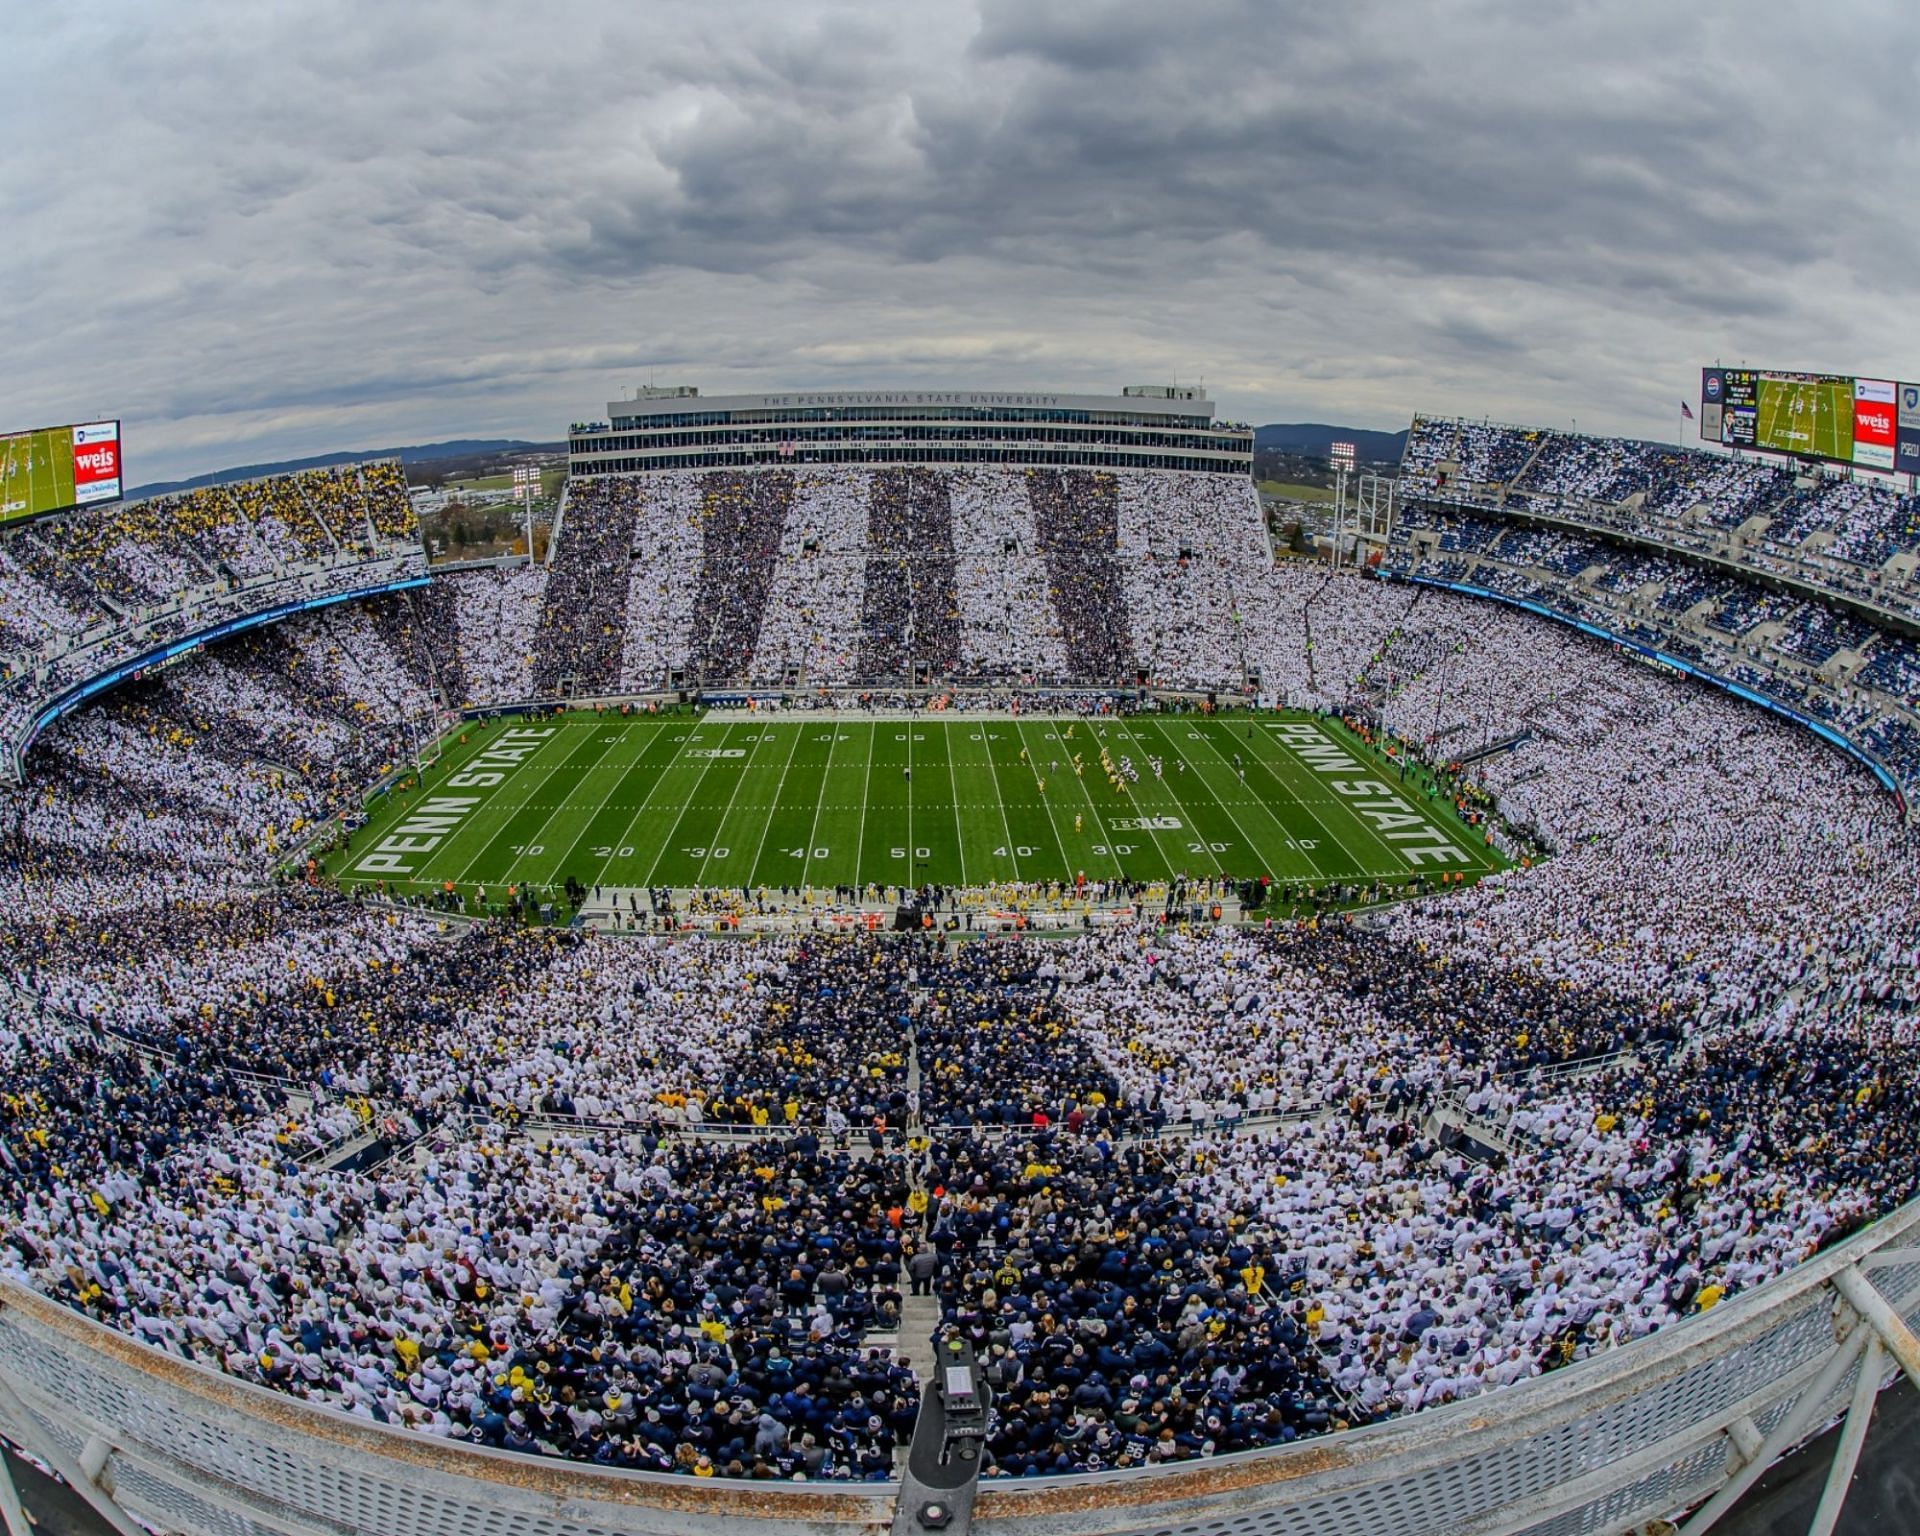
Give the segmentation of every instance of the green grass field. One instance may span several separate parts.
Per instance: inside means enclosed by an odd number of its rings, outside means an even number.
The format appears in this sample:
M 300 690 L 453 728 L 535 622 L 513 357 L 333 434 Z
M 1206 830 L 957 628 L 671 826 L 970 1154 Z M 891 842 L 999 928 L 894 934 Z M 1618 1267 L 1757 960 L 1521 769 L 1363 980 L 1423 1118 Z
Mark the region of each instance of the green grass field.
M 443 488 L 450 496 L 466 492 L 491 491 L 504 491 L 512 489 L 512 478 L 510 472 L 449 482 Z
M 1330 503 L 1334 498 L 1333 488 L 1298 483 L 1267 480 L 1259 482 L 1259 490 L 1272 497 L 1299 502 Z
M 75 496 L 71 427 L 21 433 L 0 440 L 0 521 L 73 505 Z
M 1762 383 L 1757 408 L 1756 445 L 1778 451 L 1814 455 L 1851 461 L 1853 438 L 1853 394 L 1850 384 L 1812 381 L 1786 383 L 1770 380 Z
M 385 882 L 389 889 L 523 885 L 690 886 L 982 885 L 1007 880 L 1215 875 L 1320 884 L 1463 872 L 1471 879 L 1503 864 L 1481 835 L 1339 724 L 1304 715 L 1133 717 L 1112 721 L 933 715 L 904 720 L 791 715 L 706 717 L 682 712 L 654 717 L 582 714 L 463 727 L 421 782 L 377 798 L 365 826 L 327 862 L 345 885 Z M 1116 790 L 1099 762 L 1103 744 L 1116 762 L 1128 756 L 1140 778 Z

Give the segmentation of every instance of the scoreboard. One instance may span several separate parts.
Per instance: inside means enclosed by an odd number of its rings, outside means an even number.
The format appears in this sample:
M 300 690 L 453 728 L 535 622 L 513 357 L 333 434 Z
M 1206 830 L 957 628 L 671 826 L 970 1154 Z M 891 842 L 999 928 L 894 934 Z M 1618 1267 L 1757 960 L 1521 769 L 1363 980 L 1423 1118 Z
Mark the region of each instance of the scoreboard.
M 1920 386 L 1853 376 L 1712 367 L 1703 370 L 1699 419 L 1702 439 L 1733 447 L 1886 472 L 1920 474 Z
M 1920 385 L 1902 383 L 1898 389 L 1896 424 L 1895 472 L 1911 475 L 1920 475 Z
M 0 525 L 56 512 L 121 500 L 123 493 L 120 422 L 101 421 L 39 429 L 0 437 Z

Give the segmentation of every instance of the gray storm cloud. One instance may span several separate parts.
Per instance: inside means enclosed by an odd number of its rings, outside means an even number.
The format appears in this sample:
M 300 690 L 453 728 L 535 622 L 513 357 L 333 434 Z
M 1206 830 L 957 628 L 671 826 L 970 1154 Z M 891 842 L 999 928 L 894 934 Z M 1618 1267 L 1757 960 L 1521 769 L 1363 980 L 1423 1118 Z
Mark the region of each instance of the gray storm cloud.
M 493 433 L 546 437 L 648 376 L 728 387 L 946 382 L 1078 386 L 1203 376 L 1231 416 L 1401 426 L 1415 408 L 1660 435 L 1704 360 L 1724 358 L 1912 376 L 1920 372 L 1920 325 L 1910 315 L 1920 11 L 1876 0 L 1831 9 L 1817 28 L 1776 0 L 1737 4 L 1293 3 L 979 0 L 978 4 L 657 3 L 635 7 L 318 3 L 253 7 L 183 0 L 168 6 L 78 4 L 14 33 L 0 182 L 11 238 L 0 246 L 7 348 L 0 421 L 18 427 L 109 412 L 127 417 L 129 471 L 140 480 L 331 448 Z

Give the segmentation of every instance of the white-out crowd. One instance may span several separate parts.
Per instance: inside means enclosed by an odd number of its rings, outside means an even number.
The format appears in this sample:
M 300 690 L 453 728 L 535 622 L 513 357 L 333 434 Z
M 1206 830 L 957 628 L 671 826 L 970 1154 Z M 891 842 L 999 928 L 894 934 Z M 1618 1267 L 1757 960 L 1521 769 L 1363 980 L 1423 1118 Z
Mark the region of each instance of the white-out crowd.
M 855 569 L 872 503 L 810 468 L 775 496 L 739 488 L 714 549 L 704 499 L 662 487 L 687 527 L 642 533 L 617 622 L 552 624 L 553 591 L 609 590 L 586 572 L 468 572 L 436 607 L 400 597 L 287 621 L 111 696 L 53 731 L 0 802 L 0 959 L 12 996 L 0 1056 L 0 1268 L 150 1344 L 351 1412 L 496 1446 L 707 1476 L 885 1477 L 913 1420 L 912 1342 L 893 1339 L 903 1291 L 924 1288 L 986 1358 L 1000 1396 L 989 1469 L 1002 1477 L 1146 1464 L 1289 1440 L 1488 1390 L 1673 1323 L 1769 1277 L 1914 1193 L 1920 1157 L 1912 978 L 1920 955 L 1920 847 L 1866 772 L 1801 730 L 1539 618 L 1429 588 L 1268 564 L 1236 502 L 1062 475 L 1015 490 L 1004 543 L 982 548 L 992 476 L 956 471 L 930 511 L 896 502 L 893 530 L 951 526 L 952 638 L 984 666 L 1117 656 L 1195 686 L 1249 664 L 1296 706 L 1362 709 L 1437 753 L 1512 740 L 1473 772 L 1555 856 L 1361 925 L 1338 918 L 1247 933 L 1140 924 L 1065 941 L 631 940 L 438 921 L 267 878 L 305 833 L 396 762 L 449 677 L 485 703 L 534 687 L 559 635 L 617 667 L 741 657 L 743 635 L 828 669 L 873 643 L 852 580 L 802 587 L 802 565 Z M 762 609 L 700 610 L 703 571 L 715 559 L 762 562 Z M 1440 1134 L 1441 1108 L 1483 1140 Z M 791 612 L 804 589 L 836 616 Z
M 1240 616 L 1266 597 L 1268 543 L 1251 485 L 1228 475 L 956 468 L 875 469 L 806 465 L 758 473 L 673 471 L 631 480 L 579 482 L 570 491 L 552 566 L 536 577 L 483 570 L 451 574 L 463 650 L 484 653 L 497 637 L 503 651 L 465 674 L 463 704 L 481 705 L 569 686 L 582 696 L 664 689 L 674 680 L 725 686 L 894 686 L 923 664 L 940 676 L 1066 684 L 1146 677 L 1163 687 L 1238 687 L 1244 680 Z

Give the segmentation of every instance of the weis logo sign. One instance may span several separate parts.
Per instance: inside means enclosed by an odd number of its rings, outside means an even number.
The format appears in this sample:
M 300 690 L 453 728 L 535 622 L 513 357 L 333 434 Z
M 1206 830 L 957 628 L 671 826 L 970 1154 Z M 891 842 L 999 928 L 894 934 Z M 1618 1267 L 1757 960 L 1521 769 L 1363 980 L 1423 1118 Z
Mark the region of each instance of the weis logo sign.
M 120 494 L 121 467 L 118 422 L 99 422 L 73 426 L 72 430 L 74 498 L 77 503 L 85 505 L 117 499 Z
M 73 458 L 76 486 L 91 485 L 101 481 L 117 478 L 119 473 L 118 443 L 111 441 L 92 446 L 84 447 L 76 446 Z

